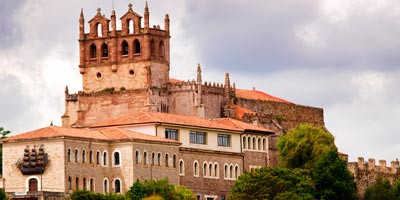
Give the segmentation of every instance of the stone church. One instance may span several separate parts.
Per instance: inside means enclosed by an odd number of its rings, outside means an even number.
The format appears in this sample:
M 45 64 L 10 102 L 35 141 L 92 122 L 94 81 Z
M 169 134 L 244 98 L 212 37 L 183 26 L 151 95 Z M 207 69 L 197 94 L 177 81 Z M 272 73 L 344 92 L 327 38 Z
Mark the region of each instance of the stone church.
M 254 89 L 250 90 L 236 88 L 226 72 L 224 83 L 203 82 L 200 64 L 197 68 L 197 77 L 191 81 L 176 80 L 170 77 L 170 21 L 169 16 L 165 15 L 163 28 L 158 25 L 150 26 L 150 13 L 147 3 L 144 9 L 143 16 L 134 11 L 130 3 L 127 12 L 119 18 L 122 30 L 117 30 L 117 17 L 113 9 L 109 18 L 98 9 L 96 15 L 88 21 L 90 30 L 86 32 L 83 10 L 79 18 L 79 51 L 80 59 L 79 68 L 82 76 L 83 90 L 71 95 L 65 88 L 65 112 L 62 116 L 62 127 L 51 126 L 16 135 L 3 140 L 3 186 L 12 199 L 63 199 L 75 190 L 82 189 L 98 192 L 125 193 L 136 180 L 168 178 L 171 183 L 185 186 L 191 189 L 198 199 L 207 200 L 224 200 L 228 198 L 230 189 L 239 175 L 253 168 L 276 165 L 278 161 L 276 146 L 277 137 L 300 123 L 311 123 L 324 127 L 323 109 L 299 105 Z

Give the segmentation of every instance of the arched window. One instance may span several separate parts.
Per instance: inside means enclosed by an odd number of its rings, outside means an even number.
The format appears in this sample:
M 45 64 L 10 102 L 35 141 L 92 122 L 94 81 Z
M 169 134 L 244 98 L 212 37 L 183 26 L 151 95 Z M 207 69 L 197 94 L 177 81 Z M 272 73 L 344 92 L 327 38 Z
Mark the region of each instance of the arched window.
M 89 155 L 89 161 L 91 165 L 93 162 L 93 154 L 92 150 L 90 150 Z
M 75 161 L 77 164 L 79 157 L 79 153 L 78 149 L 75 149 L 75 155 L 74 153 L 75 157 Z
M 100 23 L 99 22 L 96 26 L 97 30 L 97 35 L 98 37 L 102 37 L 103 33 L 102 35 L 102 24 Z
M 242 141 L 243 145 L 243 149 L 246 149 L 246 137 L 243 137 L 243 143 Z
M 147 165 L 147 152 L 143 152 L 143 159 L 144 163 L 143 161 L 144 165 Z
M 94 191 L 94 180 L 92 177 L 90 180 L 90 191 Z
M 263 151 L 266 151 L 266 139 L 264 137 L 263 142 Z
M 158 166 L 161 166 L 161 153 L 158 153 Z
M 203 165 L 203 176 L 206 177 L 207 175 L 207 169 L 208 167 L 207 162 L 204 162 Z
M 135 160 L 136 164 L 139 164 L 139 158 L 140 154 L 139 151 L 136 151 L 136 153 L 135 157 L 136 155 Z
M 176 168 L 176 155 L 173 155 L 173 167 Z
M 71 149 L 68 149 L 67 152 L 67 158 L 68 162 L 71 162 Z
M 28 180 L 28 186 L 29 192 L 37 192 L 38 190 L 38 180 L 36 178 L 32 178 Z
M 68 189 L 71 190 L 72 190 L 72 178 L 70 177 L 68 177 Z
M 212 177 L 212 173 L 213 169 L 212 163 L 209 163 L 209 167 L 208 174 L 209 172 L 209 177 Z
M 91 44 L 90 49 L 90 58 L 96 58 L 97 54 L 96 52 L 96 48 L 95 44 Z
M 155 153 L 153 151 L 152 156 L 152 160 L 151 165 L 155 165 Z
M 262 139 L 258 138 L 258 150 L 261 150 L 261 140 Z
M 128 55 L 129 53 L 129 47 L 128 43 L 124 40 L 122 43 L 122 55 Z
M 252 138 L 248 137 L 248 149 L 251 149 L 251 139 Z
M 108 57 L 108 45 L 104 43 L 103 43 L 101 47 L 102 51 L 102 57 Z
M 229 169 L 229 175 L 230 173 L 229 177 L 232 178 L 233 178 L 233 165 L 231 165 Z
M 103 189 L 104 193 L 108 193 L 108 181 L 106 177 L 103 182 Z
M 185 161 L 181 160 L 179 162 L 179 173 L 180 175 L 184 175 L 184 162 Z
M 121 183 L 120 179 L 115 179 L 114 182 L 115 193 L 121 193 Z
M 96 156 L 96 164 L 99 165 L 100 163 L 100 153 L 101 152 L 97 151 Z
M 86 185 L 87 187 L 86 178 L 83 178 L 83 190 L 86 190 L 87 189 Z
M 165 50 L 163 41 L 160 41 L 159 46 L 159 53 L 160 57 L 164 57 L 165 55 Z
M 134 23 L 132 19 L 128 19 L 127 26 L 128 24 L 128 34 L 133 34 L 134 32 Z
M 107 161 L 108 159 L 107 152 L 103 152 L 103 165 L 106 166 L 108 162 Z
M 76 177 L 75 184 L 76 190 L 79 190 L 79 179 L 80 178 Z
M 141 52 L 141 48 L 140 43 L 138 39 L 136 39 L 134 40 L 135 54 L 140 54 Z
M 193 172 L 194 176 L 199 176 L 199 169 L 198 162 L 196 161 L 194 161 L 193 168 Z
M 155 48 L 154 39 L 152 39 L 150 43 L 150 53 L 153 57 L 155 53 Z
M 238 178 L 239 174 L 239 168 L 237 165 L 235 168 L 235 178 Z
M 228 176 L 228 167 L 225 163 L 224 168 L 224 178 L 227 178 Z
M 86 161 L 86 152 L 84 149 L 82 152 L 82 163 L 85 163 Z
M 252 138 L 253 144 L 252 142 L 253 147 L 252 145 L 254 151 L 256 148 L 256 141 L 254 137 Z
M 120 153 L 118 152 L 114 152 L 114 157 L 113 155 L 114 159 L 114 165 L 116 166 L 120 165 Z
M 165 154 L 165 166 L 168 167 L 169 167 L 169 155 L 167 154 Z

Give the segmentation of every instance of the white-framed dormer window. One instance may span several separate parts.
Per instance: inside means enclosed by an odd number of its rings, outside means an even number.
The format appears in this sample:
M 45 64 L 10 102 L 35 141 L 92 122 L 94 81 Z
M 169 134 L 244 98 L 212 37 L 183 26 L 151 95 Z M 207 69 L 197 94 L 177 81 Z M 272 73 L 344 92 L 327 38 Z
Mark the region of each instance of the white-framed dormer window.
M 121 166 L 121 152 L 118 150 L 114 150 L 112 156 L 112 165 L 113 167 L 117 167 Z
M 184 176 L 185 172 L 184 170 L 185 170 L 184 162 L 181 158 L 179 161 L 179 174 L 180 176 Z

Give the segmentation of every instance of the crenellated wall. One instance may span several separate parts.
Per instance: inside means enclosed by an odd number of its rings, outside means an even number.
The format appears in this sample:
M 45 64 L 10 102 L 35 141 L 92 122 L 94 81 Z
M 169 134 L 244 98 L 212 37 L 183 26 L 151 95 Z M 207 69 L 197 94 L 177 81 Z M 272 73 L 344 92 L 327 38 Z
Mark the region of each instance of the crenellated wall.
M 359 197 L 363 197 L 366 188 L 374 184 L 375 183 L 375 179 L 379 176 L 386 178 L 393 184 L 398 177 L 400 172 L 399 169 L 399 162 L 398 160 L 390 162 L 390 166 L 388 168 L 386 160 L 379 160 L 379 165 L 376 165 L 375 159 L 370 158 L 366 162 L 363 157 L 359 157 L 357 162 L 348 162 L 348 168 L 350 172 L 354 175 L 357 186 L 357 190 Z

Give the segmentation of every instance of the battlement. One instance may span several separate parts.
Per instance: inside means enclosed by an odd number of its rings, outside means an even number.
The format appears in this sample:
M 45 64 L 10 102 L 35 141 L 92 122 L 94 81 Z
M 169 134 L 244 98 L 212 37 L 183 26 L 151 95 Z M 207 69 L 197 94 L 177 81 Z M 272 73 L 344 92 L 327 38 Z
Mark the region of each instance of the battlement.
M 373 171 L 383 173 L 396 174 L 399 172 L 400 168 L 399 162 L 398 160 L 390 162 L 390 166 L 388 168 L 387 163 L 387 161 L 385 160 L 379 160 L 379 165 L 376 165 L 376 163 L 375 159 L 371 158 L 368 159 L 368 161 L 365 161 L 363 157 L 358 157 L 358 158 L 357 162 L 350 162 L 348 163 L 349 167 L 350 168 L 354 170 L 362 170 Z

